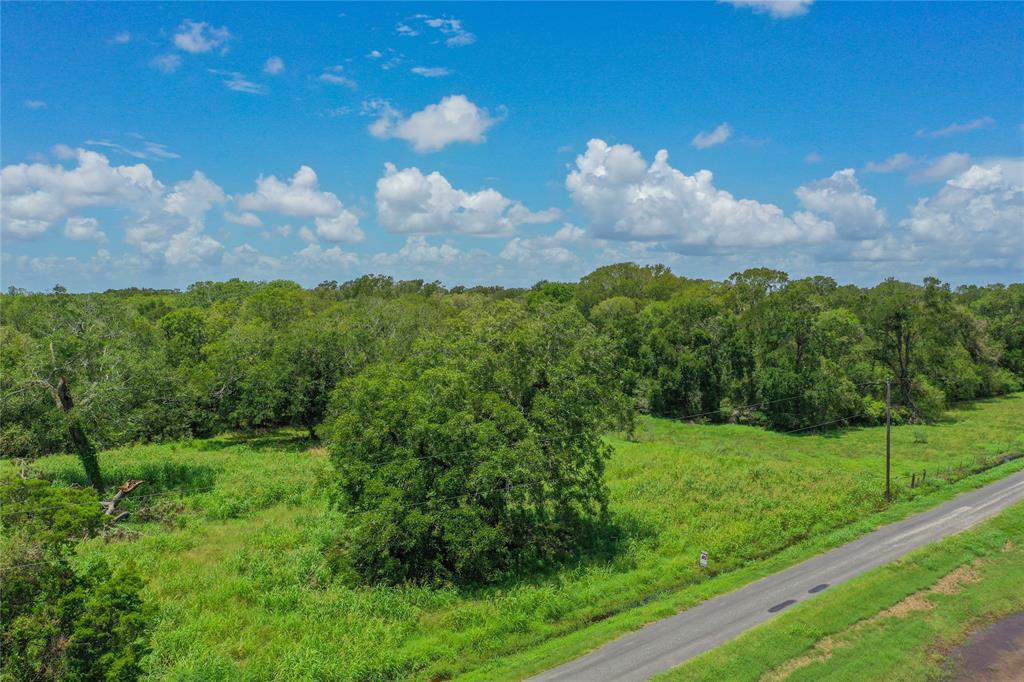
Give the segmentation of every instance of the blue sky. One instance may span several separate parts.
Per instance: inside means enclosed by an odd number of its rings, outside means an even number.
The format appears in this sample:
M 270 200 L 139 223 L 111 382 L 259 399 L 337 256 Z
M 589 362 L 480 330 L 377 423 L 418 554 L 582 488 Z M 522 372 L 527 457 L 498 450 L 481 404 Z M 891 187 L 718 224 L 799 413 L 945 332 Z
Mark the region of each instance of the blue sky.
M 680 275 L 721 278 L 743 268 L 762 265 L 868 285 L 890 275 L 913 281 L 932 274 L 953 282 L 1021 281 L 1024 254 L 1024 3 L 813 3 L 797 0 L 783 3 L 585 4 L 298 4 L 6 3 L 2 4 L 2 283 L 33 289 L 184 286 L 198 279 L 289 277 L 307 285 L 374 272 L 454 283 L 528 285 L 540 279 L 574 279 L 602 264 L 624 260 L 667 263 Z

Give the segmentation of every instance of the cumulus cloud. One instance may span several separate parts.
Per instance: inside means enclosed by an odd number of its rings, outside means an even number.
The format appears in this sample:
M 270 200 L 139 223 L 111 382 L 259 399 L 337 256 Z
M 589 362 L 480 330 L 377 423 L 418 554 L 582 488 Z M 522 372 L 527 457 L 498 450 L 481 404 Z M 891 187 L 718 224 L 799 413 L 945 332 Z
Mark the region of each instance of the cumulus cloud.
M 923 182 L 944 181 L 968 169 L 971 165 L 971 155 L 964 153 L 953 152 L 931 160 L 924 168 L 909 176 L 912 182 Z
M 386 103 L 376 103 L 381 115 L 369 128 L 372 135 L 379 138 L 398 138 L 408 141 L 417 152 L 437 151 L 452 143 L 459 142 L 479 143 L 484 141 L 486 131 L 501 119 L 491 116 L 487 110 L 479 107 L 463 95 L 448 95 L 436 104 L 432 104 L 406 118 Z
M 276 270 L 282 265 L 281 259 L 261 253 L 251 245 L 246 243 L 224 253 L 222 261 L 226 266 L 247 268 L 264 272 Z
M 256 214 L 249 212 L 234 213 L 234 212 L 227 211 L 222 215 L 227 222 L 248 227 L 261 227 L 263 224 L 262 220 Z
M 570 263 L 577 260 L 576 254 L 571 247 L 575 244 L 581 244 L 586 238 L 586 234 L 583 229 L 567 223 L 552 235 L 540 236 L 528 238 L 516 237 L 510 240 L 500 253 L 500 258 L 526 264 L 541 262 L 556 264 Z
M 729 248 L 774 246 L 799 240 L 818 241 L 834 236 L 834 226 L 810 213 L 799 212 L 788 218 L 778 206 L 747 199 L 736 199 L 729 192 L 715 188 L 711 171 L 701 170 L 690 177 L 669 165 L 667 151 L 659 150 L 650 166 L 634 148 L 626 144 L 610 145 L 598 138 L 588 141 L 586 152 L 576 158 L 576 168 L 567 176 L 566 185 L 573 200 L 591 219 L 591 232 L 594 236 L 620 240 L 653 241 L 665 242 L 672 248 Z
M 424 77 L 431 78 L 443 77 L 452 74 L 451 70 L 446 67 L 427 67 L 417 66 L 410 69 L 411 72 Z
M 284 63 L 281 57 L 277 56 L 271 56 L 266 61 L 263 68 L 263 72 L 269 75 L 278 75 L 284 71 L 285 69 Z
M 272 175 L 258 177 L 256 192 L 235 197 L 235 204 L 244 211 L 273 212 L 294 217 L 313 218 L 320 237 L 329 241 L 360 241 L 365 236 L 358 225 L 358 217 L 344 206 L 334 193 L 320 191 L 316 172 L 308 166 L 301 166 L 289 181 L 283 181 Z
M 750 9 L 756 13 L 768 14 L 775 18 L 790 18 L 803 15 L 807 13 L 814 0 L 719 0 L 737 7 Z
M 232 37 L 227 27 L 215 27 L 205 22 L 197 22 L 187 18 L 179 26 L 173 37 L 174 45 L 180 49 L 193 54 L 206 53 L 225 44 Z
M 915 161 L 913 157 L 903 151 L 892 155 L 883 161 L 879 162 L 868 162 L 864 167 L 865 172 L 878 173 L 888 173 L 903 170 L 913 165 Z
M 180 55 L 170 53 L 157 56 L 152 59 L 150 63 L 153 67 L 166 74 L 173 73 L 181 66 L 182 60 Z
M 69 217 L 65 224 L 64 234 L 69 239 L 79 241 L 105 241 L 106 237 L 105 233 L 100 230 L 98 222 L 95 218 L 91 218 Z
M 884 210 L 878 208 L 876 198 L 865 193 L 858 182 L 854 169 L 845 169 L 836 172 L 828 178 L 816 181 L 797 188 L 795 192 L 802 206 L 815 214 L 826 216 L 836 228 L 841 236 L 851 239 L 863 239 L 873 237 L 887 224 Z
M 409 236 L 401 249 L 394 253 L 381 253 L 373 256 L 373 263 L 380 265 L 394 265 L 400 263 L 451 265 L 462 256 L 462 252 L 457 248 L 449 244 L 430 245 L 424 236 L 420 235 Z
M 423 234 L 449 232 L 490 236 L 511 234 L 517 225 L 547 223 L 561 216 L 557 208 L 533 213 L 521 203 L 505 197 L 496 190 L 487 188 L 474 193 L 454 188 L 446 178 L 436 171 L 425 176 L 416 166 L 400 170 L 389 162 L 385 167 L 385 175 L 377 181 L 376 203 L 380 225 L 394 232 Z
M 215 204 L 224 204 L 226 196 L 221 187 L 211 180 L 200 171 L 195 171 L 190 179 L 176 183 L 172 190 L 163 200 L 163 208 L 165 212 L 185 218 L 188 222 L 190 227 L 200 227 L 203 222 L 205 215 Z
M 727 123 L 722 123 L 710 132 L 699 132 L 693 139 L 691 143 L 694 148 L 703 149 L 717 145 L 722 143 L 729 139 L 733 132 L 732 127 Z
M 176 267 L 195 267 L 202 264 L 216 261 L 223 250 L 223 245 L 211 237 L 202 233 L 199 227 L 187 229 L 171 236 L 164 254 L 167 264 Z
M 292 258 L 300 267 L 318 269 L 327 269 L 336 268 L 347 269 L 359 263 L 359 259 L 356 254 L 344 251 L 337 246 L 326 249 L 322 249 L 318 243 L 310 243 L 303 249 L 293 254 Z
M 152 204 L 158 200 L 164 188 L 144 163 L 131 166 L 111 166 L 107 157 L 97 152 L 83 149 L 71 150 L 67 151 L 77 162 L 76 168 L 68 169 L 59 164 L 51 165 L 41 163 L 8 165 L 0 173 L 0 191 L 3 199 L 0 211 L 4 234 L 15 238 L 29 238 L 41 235 L 57 221 L 66 218 L 76 209 L 93 206 L 133 205 Z
M 986 116 L 971 120 L 965 123 L 959 123 L 955 122 L 947 126 L 931 131 L 924 129 L 919 129 L 916 134 L 920 137 L 926 137 L 939 138 L 951 136 L 989 127 L 994 126 L 996 122 L 993 118 Z
M 47 102 L 40 100 L 27 100 L 23 103 L 25 107 L 31 109 L 41 109 L 47 107 Z
M 124 31 L 117 34 L 112 38 L 111 38 L 110 42 L 116 44 L 126 44 L 130 42 L 132 38 L 131 32 Z
M 1024 267 L 1024 162 L 1024 158 L 996 160 L 975 164 L 946 182 L 934 196 L 920 199 L 912 208 L 910 216 L 900 223 L 916 237 L 941 245 L 949 252 L 964 258 L 993 259 L 1008 267 Z

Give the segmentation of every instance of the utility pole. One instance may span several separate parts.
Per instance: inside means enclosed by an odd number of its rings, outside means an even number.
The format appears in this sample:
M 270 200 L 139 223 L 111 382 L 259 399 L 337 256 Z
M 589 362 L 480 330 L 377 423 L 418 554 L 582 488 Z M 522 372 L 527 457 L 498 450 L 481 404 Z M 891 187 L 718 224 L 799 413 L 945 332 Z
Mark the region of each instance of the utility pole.
M 887 501 L 891 501 L 890 474 L 891 466 L 891 380 L 887 378 L 886 383 L 886 488 L 885 493 Z

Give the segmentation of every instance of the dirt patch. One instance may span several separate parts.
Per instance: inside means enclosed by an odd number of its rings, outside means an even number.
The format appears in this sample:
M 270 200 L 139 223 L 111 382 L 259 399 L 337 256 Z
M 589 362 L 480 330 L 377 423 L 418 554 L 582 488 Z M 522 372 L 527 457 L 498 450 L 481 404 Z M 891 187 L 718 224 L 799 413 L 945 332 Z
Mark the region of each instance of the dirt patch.
M 1019 682 L 1024 665 L 1024 611 L 1002 619 L 973 634 L 967 641 L 952 653 L 950 659 L 955 671 L 952 678 L 958 682 Z
M 819 662 L 827 661 L 835 650 L 849 645 L 849 640 L 853 634 L 883 619 L 893 617 L 902 618 L 911 613 L 933 609 L 933 603 L 927 597 L 933 594 L 953 595 L 960 592 L 963 585 L 981 581 L 981 576 L 976 569 L 982 564 L 979 559 L 971 565 L 964 565 L 945 575 L 926 590 L 922 590 L 908 596 L 896 604 L 850 627 L 845 631 L 835 636 L 827 636 L 818 641 L 811 652 L 803 656 L 792 659 L 761 677 L 760 682 L 783 682 L 797 670 Z M 1020 678 L 1011 678 L 1016 682 L 1020 682 Z
M 933 604 L 927 597 L 933 594 L 953 595 L 959 593 L 963 585 L 980 581 L 981 577 L 975 567 L 980 564 L 976 561 L 974 566 L 961 566 L 943 577 L 929 588 L 910 595 L 900 602 L 878 614 L 864 623 L 866 624 L 881 618 L 890 617 L 905 617 L 908 613 L 933 609 Z
M 1006 553 L 1015 550 L 1016 546 L 1011 540 L 1007 540 L 1002 548 L 1002 552 Z

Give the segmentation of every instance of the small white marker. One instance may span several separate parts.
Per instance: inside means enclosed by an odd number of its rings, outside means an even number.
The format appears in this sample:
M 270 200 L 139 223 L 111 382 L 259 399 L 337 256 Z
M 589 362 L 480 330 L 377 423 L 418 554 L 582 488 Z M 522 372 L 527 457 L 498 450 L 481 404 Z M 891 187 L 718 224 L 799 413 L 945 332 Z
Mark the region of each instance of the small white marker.
M 701 568 L 707 568 L 708 562 L 708 555 L 707 551 L 701 551 L 699 561 Z

